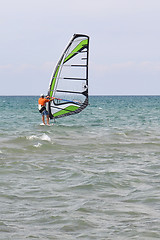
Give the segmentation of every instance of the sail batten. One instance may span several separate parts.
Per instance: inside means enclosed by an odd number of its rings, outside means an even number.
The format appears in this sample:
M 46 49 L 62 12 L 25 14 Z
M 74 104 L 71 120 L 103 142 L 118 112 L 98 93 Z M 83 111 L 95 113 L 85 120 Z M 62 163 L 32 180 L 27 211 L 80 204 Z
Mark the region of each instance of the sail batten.
M 88 68 L 89 46 L 89 36 L 82 34 L 74 34 L 71 40 L 67 46 L 60 59 L 58 62 L 56 67 L 52 75 L 49 87 L 48 95 L 51 97 L 55 97 L 55 99 L 48 104 L 48 109 L 50 118 L 58 118 L 78 113 L 82 111 L 83 109 L 87 107 L 88 103 Z
M 78 65 L 74 64 L 71 64 L 73 65 L 64 65 L 64 67 L 87 67 L 87 65 L 83 65 L 85 64 L 81 65 L 76 64 Z
M 82 80 L 80 81 L 85 80 L 87 79 L 83 78 L 69 78 L 65 77 L 62 79 L 71 80 Z
M 63 93 L 61 92 L 66 93 L 71 93 L 78 94 L 82 94 L 82 92 L 69 91 L 61 90 L 57 90 L 57 92 L 59 92 Z
M 87 65 L 71 65 L 71 67 L 87 67 Z

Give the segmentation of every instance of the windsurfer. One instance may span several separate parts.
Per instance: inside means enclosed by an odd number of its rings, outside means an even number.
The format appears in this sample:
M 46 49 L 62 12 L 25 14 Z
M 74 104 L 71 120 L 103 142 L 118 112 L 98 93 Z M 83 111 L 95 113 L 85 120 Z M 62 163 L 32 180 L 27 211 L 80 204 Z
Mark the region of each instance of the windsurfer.
M 47 110 L 46 109 L 46 103 L 53 100 L 55 98 L 51 97 L 53 98 L 48 97 L 50 96 L 44 97 L 44 93 L 43 95 L 42 93 L 38 101 L 39 111 L 41 113 L 42 117 L 42 121 L 45 126 L 45 117 L 46 115 L 47 125 L 49 125 L 49 114 Z

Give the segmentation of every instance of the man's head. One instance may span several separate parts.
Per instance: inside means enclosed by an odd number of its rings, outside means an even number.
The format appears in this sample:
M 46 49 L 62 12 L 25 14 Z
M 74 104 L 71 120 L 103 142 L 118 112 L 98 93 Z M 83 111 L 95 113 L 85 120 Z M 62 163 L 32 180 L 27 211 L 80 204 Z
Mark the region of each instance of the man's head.
M 39 95 L 42 97 L 40 98 L 44 98 L 44 94 Z

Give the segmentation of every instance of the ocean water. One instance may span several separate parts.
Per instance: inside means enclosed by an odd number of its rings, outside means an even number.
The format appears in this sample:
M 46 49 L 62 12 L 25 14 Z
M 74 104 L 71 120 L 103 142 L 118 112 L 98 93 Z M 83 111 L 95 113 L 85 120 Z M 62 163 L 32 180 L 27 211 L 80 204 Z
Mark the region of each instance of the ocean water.
M 7 240 L 39 239 L 44 240 L 52 239 L 57 240 L 107 240 L 124 240 L 133 239 L 142 240 L 160 239 L 160 110 L 160 96 L 91 96 L 89 106 L 82 112 L 74 116 L 58 119 L 52 126 L 41 126 L 41 117 L 37 108 L 38 97 L 22 97 L 0 96 L 0 103 L 0 233 L 0 240 Z

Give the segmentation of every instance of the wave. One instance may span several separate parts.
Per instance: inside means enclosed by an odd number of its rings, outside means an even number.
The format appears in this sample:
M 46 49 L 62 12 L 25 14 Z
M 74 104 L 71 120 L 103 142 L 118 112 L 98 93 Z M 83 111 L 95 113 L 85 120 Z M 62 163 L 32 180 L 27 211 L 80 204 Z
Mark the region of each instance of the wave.
M 51 138 L 46 134 L 45 133 L 40 136 L 35 135 L 27 136 L 26 138 L 29 140 L 39 139 L 43 141 L 46 141 L 51 142 Z

